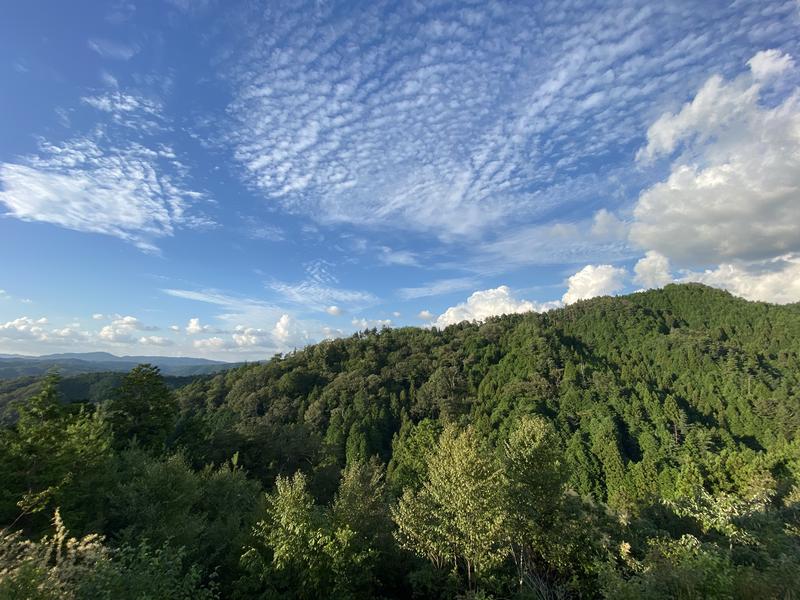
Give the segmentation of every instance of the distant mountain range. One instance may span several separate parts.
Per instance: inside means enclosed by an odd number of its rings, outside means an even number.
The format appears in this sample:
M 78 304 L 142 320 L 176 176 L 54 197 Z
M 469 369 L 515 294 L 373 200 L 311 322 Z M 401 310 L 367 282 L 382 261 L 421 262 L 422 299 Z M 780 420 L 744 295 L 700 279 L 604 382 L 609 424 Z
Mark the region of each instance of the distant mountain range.
M 155 356 L 118 356 L 105 352 L 91 352 L 87 353 L 66 353 L 35 356 L 0 354 L 0 379 L 9 379 L 27 375 L 41 375 L 51 371 L 56 371 L 64 375 L 101 372 L 127 372 L 138 364 L 147 363 L 158 366 L 165 375 L 182 376 L 208 374 L 236 367 L 243 363 L 231 363 L 200 358 Z

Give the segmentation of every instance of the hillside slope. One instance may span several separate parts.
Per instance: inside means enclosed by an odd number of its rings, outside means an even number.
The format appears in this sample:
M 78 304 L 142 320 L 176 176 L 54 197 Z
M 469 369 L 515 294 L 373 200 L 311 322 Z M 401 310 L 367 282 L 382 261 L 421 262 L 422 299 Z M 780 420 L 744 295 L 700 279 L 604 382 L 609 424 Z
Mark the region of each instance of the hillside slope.
M 769 473 L 785 472 L 786 445 L 796 446 L 800 415 L 800 313 L 799 307 L 747 302 L 720 290 L 698 285 L 669 285 L 665 289 L 613 298 L 597 298 L 547 313 L 504 316 L 479 324 L 461 323 L 441 331 L 410 328 L 365 332 L 348 339 L 325 342 L 264 364 L 248 366 L 185 387 L 180 394 L 186 410 L 226 423 L 248 466 L 267 478 L 293 469 L 298 463 L 297 451 L 315 465 L 338 464 L 376 454 L 388 462 L 392 457 L 392 446 L 423 418 L 473 424 L 497 442 L 521 415 L 534 413 L 546 416 L 556 425 L 576 490 L 619 507 L 633 507 L 652 498 L 671 496 L 685 474 L 696 467 L 720 489 L 754 490 Z M 756 472 L 731 467 L 738 463 L 757 464 Z
M 512 315 L 437 329 L 407 328 L 365 332 L 194 381 L 174 391 L 157 369 L 143 365 L 125 376 L 94 374 L 40 383 L 25 378 L 0 390 L 20 400 L 0 427 L 0 541 L 16 550 L 0 557 L 0 597 L 30 597 L 17 589 L 39 589 L 42 578 L 90 591 L 74 598 L 98 598 L 93 585 L 114 580 L 123 598 L 133 579 L 154 589 L 207 590 L 209 598 L 590 598 L 671 600 L 677 598 L 795 598 L 800 592 L 800 318 L 798 307 L 750 303 L 709 287 L 682 285 L 623 297 L 597 298 L 543 314 Z M 36 571 L 52 554 L 51 542 L 40 537 L 61 519 L 74 534 L 101 534 L 105 566 L 74 576 L 75 561 Z M 96 403 L 64 404 L 75 397 Z

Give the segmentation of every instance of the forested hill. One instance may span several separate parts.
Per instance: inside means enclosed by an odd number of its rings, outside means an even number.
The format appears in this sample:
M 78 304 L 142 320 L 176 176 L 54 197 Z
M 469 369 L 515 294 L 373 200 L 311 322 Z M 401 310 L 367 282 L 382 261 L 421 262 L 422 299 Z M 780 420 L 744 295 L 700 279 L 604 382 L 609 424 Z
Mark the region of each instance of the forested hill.
M 56 506 L 72 532 L 106 534 L 102 566 L 66 582 L 76 597 L 121 597 L 127 587 L 152 598 L 154 581 L 177 597 L 336 598 L 791 598 L 800 594 L 800 308 L 753 303 L 702 285 L 670 285 L 664 289 L 584 301 L 548 313 L 512 315 L 437 329 L 404 328 L 368 331 L 197 380 L 171 393 L 154 369 L 137 368 L 94 410 L 60 412 L 53 385 L 19 407 L 19 421 L 0 436 L 0 526 L 13 522 L 32 538 L 42 534 Z M 13 560 L 11 581 L 39 581 Z M 99 595 L 97 578 L 115 590 L 115 596 Z
M 300 451 L 315 464 L 368 458 L 374 454 L 389 462 L 396 431 L 404 435 L 421 419 L 472 424 L 496 443 L 523 414 L 542 414 L 556 426 L 572 475 L 573 488 L 621 507 L 674 491 L 682 468 L 691 462 L 712 477 L 747 477 L 747 473 L 720 467 L 719 462 L 782 446 L 794 440 L 800 419 L 800 307 L 747 302 L 716 289 L 690 283 L 618 298 L 598 298 L 546 313 L 504 316 L 479 324 L 462 323 L 441 331 L 412 328 L 365 332 L 348 339 L 328 341 L 265 364 L 245 367 L 188 386 L 179 392 L 185 410 L 207 415 L 225 413 L 236 423 L 237 445 L 258 444 L 251 460 L 244 449 L 241 458 L 268 477 L 267 465 L 291 461 L 284 453 Z M 744 481 L 727 481 L 723 487 L 750 485 Z M 274 435 L 260 435 L 259 429 L 274 431 Z

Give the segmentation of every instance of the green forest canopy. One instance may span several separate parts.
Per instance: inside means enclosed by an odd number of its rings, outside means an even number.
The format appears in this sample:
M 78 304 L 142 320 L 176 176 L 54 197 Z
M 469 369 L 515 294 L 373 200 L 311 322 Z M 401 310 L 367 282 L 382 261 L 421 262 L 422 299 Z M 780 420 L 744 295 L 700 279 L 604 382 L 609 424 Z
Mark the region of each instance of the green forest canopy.
M 403 598 L 493 597 L 498 598 L 791 598 L 800 593 L 800 307 L 747 302 L 715 289 L 690 283 L 616 298 L 598 298 L 542 314 L 511 315 L 437 329 L 404 328 L 367 331 L 178 386 L 167 386 L 156 368 L 142 365 L 120 380 L 92 379 L 91 398 L 56 380 L 5 387 L 11 395 L 0 440 L 0 598 L 52 597 Z M 70 399 L 90 401 L 65 403 L 58 389 L 73 389 Z

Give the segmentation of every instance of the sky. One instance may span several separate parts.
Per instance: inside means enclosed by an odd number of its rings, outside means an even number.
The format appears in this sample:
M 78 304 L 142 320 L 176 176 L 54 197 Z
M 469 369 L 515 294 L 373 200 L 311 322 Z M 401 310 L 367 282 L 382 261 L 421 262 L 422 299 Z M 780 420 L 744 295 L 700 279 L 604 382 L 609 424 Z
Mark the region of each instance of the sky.
M 554 2 L 327 1 L 145 0 L 7 2 L 0 33 L 0 353 L 36 354 L 103 350 L 117 354 L 195 356 L 225 360 L 258 360 L 318 341 L 373 327 L 438 326 L 505 313 L 547 310 L 594 296 L 635 292 L 673 282 L 700 281 L 754 301 L 800 302 L 800 2 L 796 0 Z

